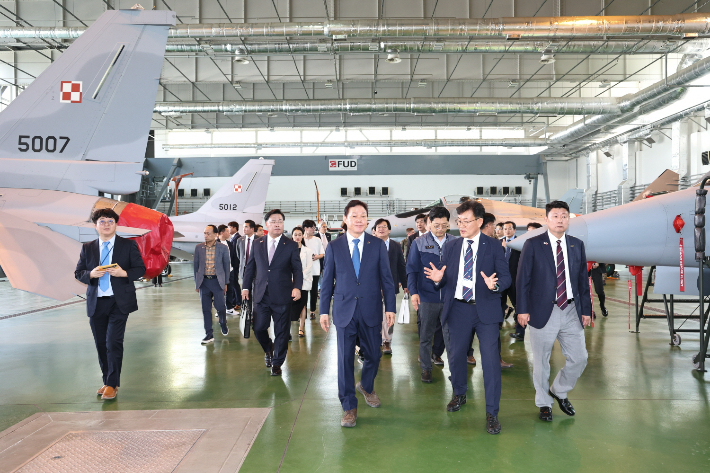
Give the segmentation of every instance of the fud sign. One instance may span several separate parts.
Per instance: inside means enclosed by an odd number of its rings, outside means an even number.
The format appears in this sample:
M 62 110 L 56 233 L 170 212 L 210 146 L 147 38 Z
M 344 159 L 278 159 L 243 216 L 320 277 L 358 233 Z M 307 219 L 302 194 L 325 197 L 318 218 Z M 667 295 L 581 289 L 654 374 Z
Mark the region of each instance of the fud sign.
M 338 159 L 332 158 L 334 159 L 328 159 L 328 166 L 330 171 L 357 171 L 357 159 L 353 158 L 346 158 Z

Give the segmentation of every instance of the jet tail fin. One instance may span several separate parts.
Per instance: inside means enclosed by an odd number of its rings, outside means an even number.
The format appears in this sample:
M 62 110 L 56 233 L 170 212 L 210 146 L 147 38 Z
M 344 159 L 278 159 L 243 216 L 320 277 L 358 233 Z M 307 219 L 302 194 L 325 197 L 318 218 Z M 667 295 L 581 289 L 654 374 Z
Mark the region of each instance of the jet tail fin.
M 569 189 L 559 200 L 566 202 L 570 208 L 570 212 L 576 214 L 581 214 L 584 195 L 584 189 Z
M 633 201 L 639 201 L 655 195 L 663 194 L 677 191 L 679 183 L 679 174 L 671 170 L 667 169 L 647 187 L 646 187 L 642 193 L 637 196 Z
M 0 159 L 12 161 L 28 161 L 28 174 L 42 170 L 44 161 L 80 161 L 87 179 L 93 172 L 92 161 L 127 163 L 143 163 L 169 28 L 176 23 L 173 11 L 114 10 L 103 13 L 79 38 L 0 114 Z M 140 178 L 133 167 L 127 166 L 125 175 L 106 176 L 111 183 L 131 181 L 133 192 L 138 190 Z M 30 187 L 56 190 L 75 190 L 46 186 L 39 178 Z M 99 191 L 104 191 L 101 181 L 86 186 Z

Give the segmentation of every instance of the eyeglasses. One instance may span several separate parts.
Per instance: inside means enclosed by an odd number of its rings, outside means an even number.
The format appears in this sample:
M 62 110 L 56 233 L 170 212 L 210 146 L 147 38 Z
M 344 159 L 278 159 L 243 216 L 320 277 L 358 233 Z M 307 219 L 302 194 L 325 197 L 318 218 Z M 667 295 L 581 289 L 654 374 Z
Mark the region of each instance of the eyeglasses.
M 436 230 L 445 229 L 446 229 L 450 226 L 447 224 L 434 224 L 430 227 Z
M 471 224 L 477 220 L 479 220 L 480 219 L 468 220 L 457 219 L 457 221 L 456 221 L 459 226 L 467 226 Z
M 99 219 L 97 222 L 97 224 L 102 225 L 113 225 L 117 222 L 113 219 Z
M 386 230 L 390 228 L 385 225 L 383 226 L 377 226 L 376 229 L 379 230 Z

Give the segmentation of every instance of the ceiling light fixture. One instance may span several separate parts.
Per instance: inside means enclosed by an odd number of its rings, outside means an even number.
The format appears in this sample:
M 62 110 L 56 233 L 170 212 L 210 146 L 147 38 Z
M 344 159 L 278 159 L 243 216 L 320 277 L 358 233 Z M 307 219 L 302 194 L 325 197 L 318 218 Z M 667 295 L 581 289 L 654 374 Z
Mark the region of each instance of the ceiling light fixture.
M 388 55 L 386 61 L 386 62 L 394 64 L 399 63 L 401 62 L 401 58 L 400 58 L 398 50 L 394 49 L 396 50 L 389 50 L 387 51 Z
M 555 58 L 554 53 L 551 49 L 545 49 L 542 53 L 540 60 L 540 63 L 545 64 L 550 64 L 555 62 Z

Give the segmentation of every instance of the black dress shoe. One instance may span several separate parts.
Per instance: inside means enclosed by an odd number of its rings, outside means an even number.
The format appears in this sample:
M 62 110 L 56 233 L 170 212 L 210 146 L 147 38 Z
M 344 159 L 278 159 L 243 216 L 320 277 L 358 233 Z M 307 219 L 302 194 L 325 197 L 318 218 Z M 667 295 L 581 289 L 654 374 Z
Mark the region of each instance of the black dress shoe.
M 271 368 L 271 376 L 280 376 L 282 375 L 282 371 L 280 366 L 274 365 Z
M 607 309 L 606 308 L 602 308 L 602 314 L 604 317 L 608 317 L 609 314 Z
M 273 351 L 269 351 L 271 352 L 266 352 L 264 358 L 266 367 L 269 368 L 273 367 L 272 366 L 273 355 Z
M 514 339 L 517 340 L 523 341 L 525 337 L 515 332 L 512 333 L 510 333 L 509 336 Z
M 567 398 L 561 399 L 550 390 L 547 392 L 557 401 L 560 408 L 566 415 L 571 416 L 575 416 L 575 411 L 572 405 Z
M 540 407 L 540 411 L 539 418 L 544 421 L 549 422 L 553 420 L 552 412 L 550 407 Z
M 444 363 L 443 359 L 439 356 L 432 356 L 432 360 L 431 360 L 433 364 L 439 366 L 443 366 L 444 364 Z
M 465 394 L 463 395 L 454 395 L 451 400 L 448 404 L 446 409 L 450 412 L 454 412 L 460 410 L 461 406 L 466 403 L 466 396 Z
M 497 418 L 498 417 L 487 412 L 486 429 L 488 433 L 494 435 L 500 433 L 501 429 L 501 426 Z
M 421 375 L 421 381 L 425 383 L 432 383 L 432 374 L 431 370 L 422 370 Z

